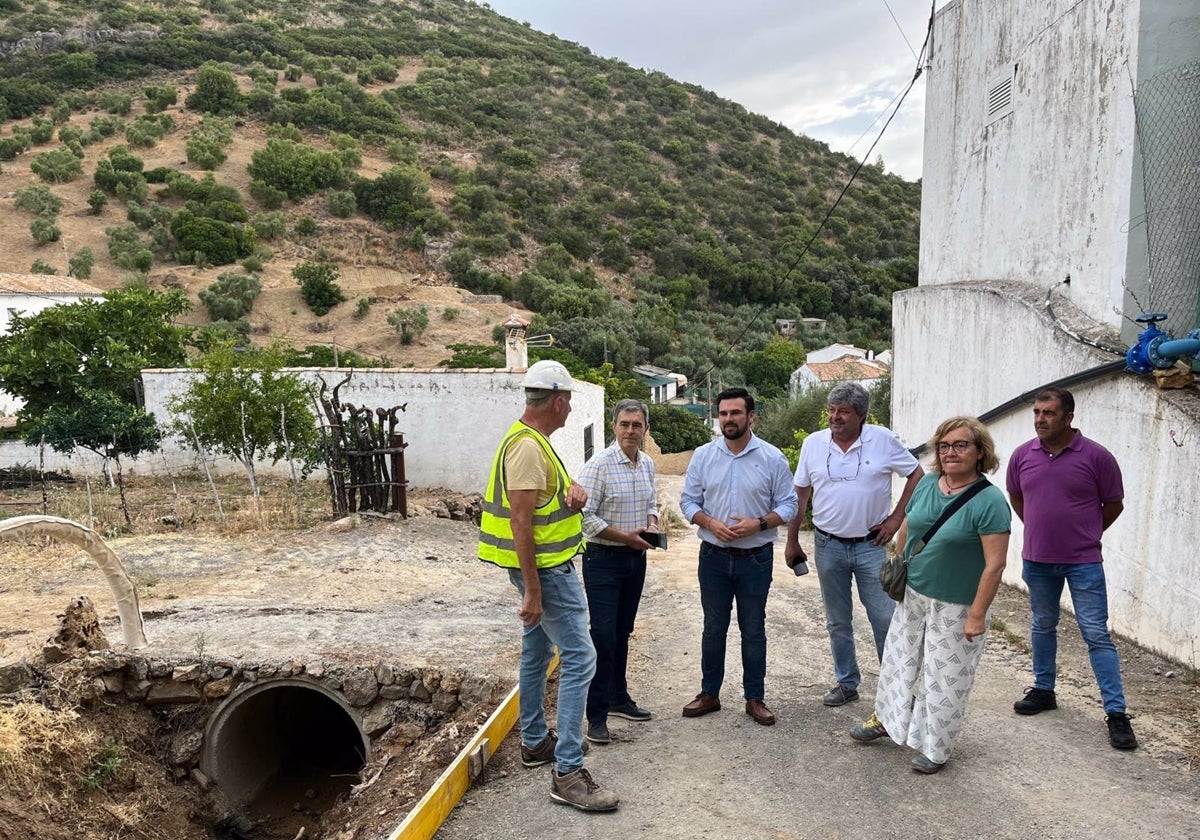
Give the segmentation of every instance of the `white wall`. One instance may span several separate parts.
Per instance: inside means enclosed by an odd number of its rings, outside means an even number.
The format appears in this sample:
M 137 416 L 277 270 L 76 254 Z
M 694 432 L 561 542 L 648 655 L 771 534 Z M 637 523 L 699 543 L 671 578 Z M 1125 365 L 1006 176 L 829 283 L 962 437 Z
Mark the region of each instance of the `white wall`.
M 399 430 L 405 434 L 405 475 L 411 486 L 444 488 L 460 492 L 483 492 L 496 446 L 506 431 L 524 410 L 523 374 L 500 370 L 370 370 L 355 370 L 351 382 L 339 391 L 342 403 L 388 408 L 407 403 L 407 410 L 400 413 Z M 590 424 L 593 428 L 594 451 L 604 448 L 604 391 L 600 386 L 578 381 L 567 425 L 549 438 L 571 474 L 576 476 L 584 464 L 584 428 Z M 162 425 L 172 419 L 166 403 L 172 396 L 182 393 L 194 372 L 187 370 L 147 370 L 143 372 L 147 407 Z M 0 444 L 0 464 L 39 464 L 38 450 L 11 443 Z M 164 444 L 166 460 L 174 470 L 196 465 L 193 453 L 172 439 Z M 127 463 L 127 468 L 139 473 L 160 474 L 165 468 L 163 455 L 157 454 Z M 329 369 L 298 369 L 301 379 L 316 383 L 321 375 L 332 388 L 346 372 Z M 67 470 L 74 468 L 71 460 L 47 451 L 45 463 L 48 469 Z M 282 462 L 275 467 L 260 465 L 260 470 L 286 475 L 289 466 Z M 228 460 L 219 465 L 223 472 L 241 472 L 240 465 Z M 78 471 L 83 461 L 76 461 L 74 467 Z
M 1200 473 L 1200 399 L 1195 390 L 1160 392 L 1149 378 L 1119 373 L 1070 388 L 1076 399 L 1075 427 L 1113 452 L 1122 468 L 1126 494 L 1124 515 L 1104 534 L 1104 554 L 1112 623 L 1117 631 L 1182 661 L 1190 661 L 1200 647 L 1200 572 L 1195 549 L 1200 543 L 1200 495 L 1196 491 L 1196 478 Z M 1052 325 L 1041 310 L 1042 291 L 1022 284 L 977 283 L 922 287 L 895 295 L 893 311 L 897 364 L 894 370 L 893 419 L 896 430 L 910 446 L 927 440 L 939 422 L 955 414 L 976 415 L 1058 378 L 1086 370 L 1118 358 L 1080 344 Z M 1000 470 L 991 479 L 1002 487 L 1008 456 L 1016 446 L 1034 436 L 1030 403 L 988 424 L 1003 460 Z M 1020 586 L 1022 528 L 1015 518 L 1005 581 Z M 996 324 L 993 330 L 975 330 L 973 324 Z
M 1194 37 L 1161 38 L 1164 32 L 1200 32 L 1200 6 L 1178 0 L 1112 0 L 1108 5 L 1060 0 L 953 0 L 937 14 L 927 83 L 920 287 L 893 296 L 893 421 L 909 445 L 926 440 L 941 420 L 957 414 L 977 415 L 1053 381 L 1120 358 L 1070 338 L 1045 313 L 1046 290 L 1071 273 L 1070 287 L 1056 286 L 1055 313 L 1074 330 L 1109 346 L 1122 347 L 1118 333 L 1135 302 L 1125 302 L 1121 279 L 1145 277 L 1146 263 L 1129 197 L 1137 190 L 1133 97 L 1139 69 L 1152 73 L 1200 53 Z M 1159 391 L 1152 380 L 1121 372 L 1074 386 L 1077 428 L 1109 448 L 1122 466 L 1126 493 L 1124 514 L 1105 534 L 1104 553 L 1113 628 L 1182 661 L 1192 660 L 1200 643 L 1200 575 L 1194 551 L 1200 540 L 1200 496 L 1194 489 L 1200 466 L 1200 397 L 1195 390 Z M 1028 403 L 989 424 L 1004 461 L 994 480 L 1002 484 L 1008 453 L 1034 435 Z M 1005 72 L 1015 72 L 1013 113 L 987 125 L 984 93 L 988 81 Z M 1005 580 L 1020 585 L 1022 528 L 1015 522 Z
M 932 40 L 932 59 L 926 73 L 926 111 L 921 226 L 920 284 L 925 285 L 972 279 L 1021 280 L 1045 288 L 1070 274 L 1069 300 L 1094 319 L 1118 324 L 1114 306 L 1121 307 L 1130 227 L 1130 192 L 1134 154 L 1134 122 L 1131 56 L 1137 55 L 1139 0 L 1079 3 L 1071 0 L 954 0 L 938 12 Z M 1013 113 L 988 125 L 985 120 L 986 86 L 990 79 L 1015 70 Z

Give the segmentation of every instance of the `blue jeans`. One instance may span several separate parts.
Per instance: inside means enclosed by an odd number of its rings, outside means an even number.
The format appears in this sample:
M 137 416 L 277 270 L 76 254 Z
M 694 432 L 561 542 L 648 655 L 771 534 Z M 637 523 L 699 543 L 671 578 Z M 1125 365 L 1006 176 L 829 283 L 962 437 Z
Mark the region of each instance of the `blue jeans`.
M 861 674 L 857 661 L 852 622 L 853 609 L 852 582 L 856 581 L 860 600 L 865 608 L 873 632 L 878 659 L 882 660 L 883 650 L 895 603 L 884 591 L 879 581 L 879 572 L 886 557 L 885 548 L 868 542 L 845 543 L 815 531 L 815 562 L 827 620 L 826 625 L 829 636 L 837 683 L 847 689 L 856 689 L 861 681 Z
M 702 542 L 699 555 L 698 576 L 704 620 L 702 640 L 702 676 L 701 691 L 719 697 L 724 677 L 726 642 L 733 604 L 737 603 L 737 617 L 741 640 L 744 696 L 746 700 L 764 700 L 766 656 L 765 607 L 772 579 L 773 544 L 769 543 L 747 554 L 735 554 L 713 544 Z
M 549 730 L 544 705 L 548 666 L 553 656 L 553 647 L 558 646 L 560 668 L 557 708 L 558 740 L 555 753 L 557 769 L 560 774 L 572 772 L 583 765 L 583 721 L 586 692 L 595 672 L 596 655 L 587 627 L 587 608 L 582 587 L 573 560 L 552 568 L 538 570 L 542 591 L 543 617 L 538 625 L 524 628 L 521 651 L 519 711 L 522 743 L 535 748 L 545 739 Z M 520 569 L 509 569 L 510 580 L 524 597 L 524 585 Z
M 631 702 L 627 684 L 627 666 L 630 635 L 633 630 L 646 575 L 647 561 L 645 552 L 623 547 L 592 543 L 587 546 L 583 564 L 583 578 L 590 616 L 590 633 L 596 652 L 596 672 L 587 694 L 586 715 L 588 722 L 606 722 L 611 706 Z
M 1041 563 L 1024 560 L 1022 576 L 1028 587 L 1033 617 L 1031 630 L 1034 682 L 1036 688 L 1053 691 L 1055 687 L 1057 642 L 1057 629 L 1063 585 L 1067 583 L 1079 630 L 1088 647 L 1090 662 L 1098 684 L 1106 713 L 1124 712 L 1126 708 L 1118 654 L 1107 627 L 1108 619 L 1107 591 L 1102 563 L 1062 564 Z

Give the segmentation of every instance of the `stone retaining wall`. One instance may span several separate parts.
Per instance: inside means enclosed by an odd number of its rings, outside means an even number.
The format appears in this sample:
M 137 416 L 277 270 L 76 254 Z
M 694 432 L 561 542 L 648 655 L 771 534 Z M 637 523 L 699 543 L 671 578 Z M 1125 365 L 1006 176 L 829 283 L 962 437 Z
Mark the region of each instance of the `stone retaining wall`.
M 205 722 L 223 701 L 245 687 L 276 679 L 307 679 L 326 690 L 339 692 L 353 711 L 364 734 L 374 742 L 398 724 L 417 724 L 406 737 L 410 742 L 431 723 L 460 711 L 498 704 L 512 687 L 495 675 L 472 675 L 460 670 L 448 671 L 406 667 L 385 661 L 366 666 L 289 659 L 278 663 L 249 663 L 223 659 L 179 660 L 153 658 L 110 650 L 99 650 L 41 670 L 22 663 L 0 668 L 0 693 L 12 694 L 53 685 L 68 704 L 90 706 L 118 699 L 153 707 L 190 705 L 202 707 L 202 713 L 184 716 L 189 722 L 171 736 L 167 752 L 172 771 L 179 780 L 189 775 L 206 785 L 198 770 Z

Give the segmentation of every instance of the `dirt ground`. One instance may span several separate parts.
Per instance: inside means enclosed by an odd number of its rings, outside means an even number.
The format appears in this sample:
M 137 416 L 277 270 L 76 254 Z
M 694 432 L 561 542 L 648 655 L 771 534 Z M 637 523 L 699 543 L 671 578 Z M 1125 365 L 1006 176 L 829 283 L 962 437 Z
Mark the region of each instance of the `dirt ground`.
M 1127 642 L 1120 643 L 1129 704 L 1142 748 L 1131 754 L 1115 753 L 1107 744 L 1098 694 L 1074 625 L 1063 622 L 1059 710 L 1030 719 L 1013 716 L 1010 705 L 1030 682 L 1027 601 L 1019 591 L 1004 588 L 994 608 L 994 624 L 960 749 L 943 774 L 927 780 L 907 771 L 908 750 L 883 744 L 859 748 L 844 732 L 868 711 L 876 673 L 861 614 L 859 648 L 866 677 L 863 701 L 835 710 L 820 705 L 831 671 L 816 576 L 796 578 L 779 565 L 769 607 L 768 701 L 781 718 L 776 728 L 754 727 L 738 702 L 739 666 L 732 632 L 724 711 L 699 720 L 682 720 L 678 711 L 698 690 L 700 612 L 694 572 L 696 544 L 690 530 L 675 533 L 671 550 L 654 553 L 630 663 L 638 700 L 657 714 L 648 725 L 613 720 L 614 744 L 594 749 L 588 764 L 599 780 L 622 793 L 622 808 L 614 815 L 588 816 L 550 804 L 544 771 L 520 768 L 515 735 L 506 740 L 485 775 L 437 836 L 447 838 L 624 837 L 1022 837 L 1200 837 L 1200 680 L 1193 668 L 1159 658 Z M 139 589 L 151 657 L 203 655 L 246 661 L 375 663 L 383 659 L 412 666 L 454 668 L 514 681 L 519 632 L 514 594 L 504 575 L 474 559 L 475 526 L 421 515 L 406 521 L 365 520 L 343 532 L 323 523 L 290 530 L 217 533 L 212 529 L 111 538 Z M 161 760 L 165 718 L 84 709 L 82 722 L 101 729 L 99 744 L 123 740 L 126 774 L 72 798 L 65 824 L 27 799 L 0 792 L 0 838 L 64 836 L 207 838 L 214 817 L 194 786 L 174 784 Z M 110 641 L 120 639 L 111 600 L 99 572 L 74 548 L 6 545 L 0 580 L 0 664 L 33 656 L 56 626 L 55 615 L 77 594 L 93 598 Z M 449 720 L 430 738 L 382 742 L 362 775 L 376 782 L 309 825 L 307 838 L 373 840 L 387 836 L 486 713 L 479 709 L 473 716 Z M 678 477 L 660 476 L 664 503 L 678 498 Z M 294 838 L 299 820 L 258 836 Z

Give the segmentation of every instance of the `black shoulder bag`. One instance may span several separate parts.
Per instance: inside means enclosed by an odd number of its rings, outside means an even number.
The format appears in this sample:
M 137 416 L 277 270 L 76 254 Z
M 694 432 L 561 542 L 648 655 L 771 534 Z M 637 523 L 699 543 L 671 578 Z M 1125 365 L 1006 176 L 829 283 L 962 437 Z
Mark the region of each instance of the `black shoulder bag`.
M 879 573 L 880 582 L 885 592 L 896 601 L 903 601 L 907 584 L 907 574 L 910 558 L 920 553 L 944 524 L 973 497 L 991 485 L 987 479 L 981 476 L 979 480 L 952 501 L 928 530 L 913 546 L 911 554 L 901 553 L 891 556 L 884 563 Z

